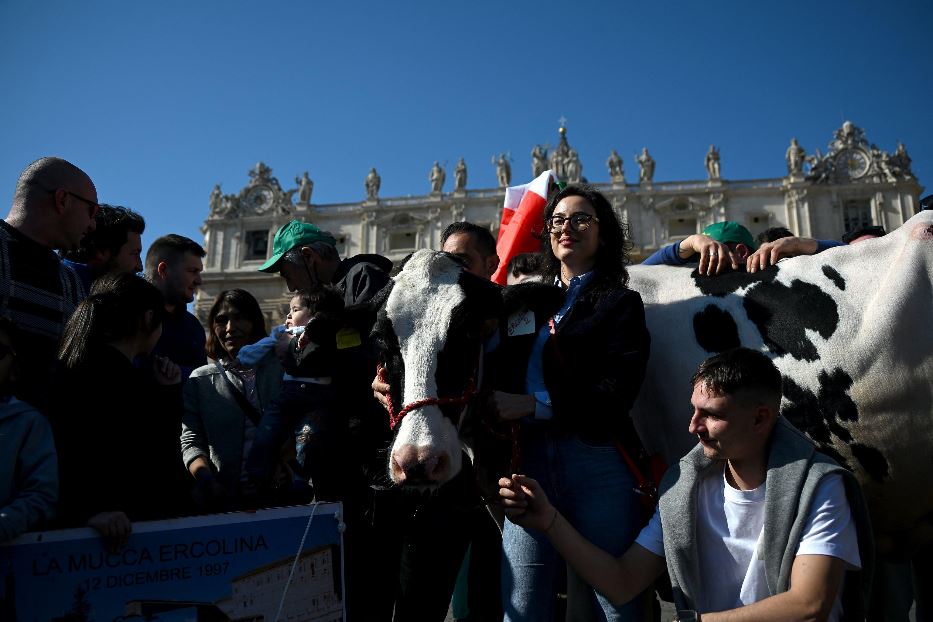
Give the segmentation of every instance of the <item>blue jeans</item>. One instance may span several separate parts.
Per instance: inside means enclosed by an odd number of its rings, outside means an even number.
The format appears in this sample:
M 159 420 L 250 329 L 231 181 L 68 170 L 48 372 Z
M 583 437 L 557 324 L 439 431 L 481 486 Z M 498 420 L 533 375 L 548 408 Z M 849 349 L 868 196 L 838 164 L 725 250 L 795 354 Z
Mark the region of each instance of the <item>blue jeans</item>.
M 554 436 L 547 424 L 529 422 L 523 425 L 521 443 L 522 472 L 539 481 L 551 502 L 586 539 L 615 556 L 623 554 L 634 541 L 642 526 L 638 494 L 634 492 L 635 480 L 613 444 L 588 445 L 576 437 Z M 505 621 L 551 621 L 554 617 L 554 598 L 556 573 L 564 567 L 564 562 L 543 533 L 522 528 L 506 520 L 503 536 L 502 592 Z M 594 591 L 607 621 L 643 620 L 643 608 L 639 598 L 622 607 L 616 607 Z

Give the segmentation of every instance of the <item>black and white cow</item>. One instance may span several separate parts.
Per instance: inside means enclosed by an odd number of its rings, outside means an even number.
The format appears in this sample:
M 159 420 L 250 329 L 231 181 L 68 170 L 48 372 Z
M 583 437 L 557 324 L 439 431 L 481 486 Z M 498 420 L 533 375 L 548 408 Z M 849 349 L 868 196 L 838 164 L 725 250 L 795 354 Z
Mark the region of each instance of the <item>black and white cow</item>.
M 889 235 L 850 246 L 834 248 L 817 255 L 792 258 L 759 273 L 739 272 L 705 278 L 689 267 L 633 266 L 630 286 L 642 295 L 653 344 L 646 379 L 632 414 L 645 443 L 672 462 L 697 443 L 688 432 L 691 375 L 701 361 L 715 352 L 741 345 L 769 352 L 784 378 L 782 414 L 819 444 L 821 449 L 855 472 L 866 492 L 880 549 L 909 546 L 933 539 L 933 488 L 928 480 L 933 471 L 933 212 L 921 212 Z
M 915 215 L 903 226 L 885 237 L 815 255 L 788 259 L 762 272 L 701 276 L 691 267 L 633 266 L 630 286 L 642 295 L 653 343 L 646 379 L 632 415 L 647 446 L 674 462 L 697 442 L 688 434 L 690 377 L 700 362 L 714 353 L 741 345 L 769 352 L 784 377 L 783 415 L 817 442 L 822 449 L 853 470 L 864 486 L 881 548 L 933 542 L 933 489 L 928 482 L 933 466 L 933 211 Z M 457 473 L 461 465 L 457 427 L 480 361 L 480 329 L 485 319 L 498 317 L 502 295 L 491 285 L 465 273 L 455 259 L 441 253 L 418 251 L 395 279 L 374 333 L 385 351 L 395 416 L 414 403 L 397 426 L 388 466 L 390 478 L 398 484 L 440 485 Z
M 388 460 L 388 475 L 398 485 L 433 487 L 450 480 L 461 468 L 461 443 L 458 430 L 465 407 L 476 392 L 482 358 L 482 332 L 486 319 L 497 319 L 502 304 L 499 287 L 465 271 L 461 262 L 447 253 L 424 250 L 413 253 L 388 289 L 379 294 L 383 305 L 372 333 L 380 349 L 390 388 L 390 423 L 395 433 Z

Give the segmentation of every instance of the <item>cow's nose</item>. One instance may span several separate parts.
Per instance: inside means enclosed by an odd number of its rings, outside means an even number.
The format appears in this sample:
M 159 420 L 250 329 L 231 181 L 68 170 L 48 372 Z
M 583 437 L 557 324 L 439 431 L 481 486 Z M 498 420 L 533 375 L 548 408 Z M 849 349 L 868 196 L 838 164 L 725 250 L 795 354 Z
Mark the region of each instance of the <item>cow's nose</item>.
M 400 447 L 394 452 L 391 466 L 393 478 L 398 485 L 436 485 L 448 479 L 451 467 L 449 454 L 427 447 L 418 447 L 408 444 Z

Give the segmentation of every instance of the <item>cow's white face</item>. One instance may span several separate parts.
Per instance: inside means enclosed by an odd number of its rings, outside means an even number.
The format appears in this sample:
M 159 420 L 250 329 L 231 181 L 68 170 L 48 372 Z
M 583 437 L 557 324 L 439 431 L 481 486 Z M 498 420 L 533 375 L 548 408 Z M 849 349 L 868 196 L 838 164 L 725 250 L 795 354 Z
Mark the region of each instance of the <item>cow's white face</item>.
M 463 266 L 447 254 L 425 250 L 414 253 L 396 278 L 375 331 L 383 348 L 395 413 L 412 403 L 435 398 L 464 397 L 467 386 L 475 379 L 480 347 L 478 326 L 482 323 L 476 300 L 469 300 L 468 286 L 476 286 L 475 280 L 494 291 L 494 286 L 464 271 Z M 414 409 L 403 417 L 396 430 L 388 461 L 388 474 L 393 482 L 400 485 L 431 487 L 444 484 L 461 470 L 461 448 L 457 426 L 465 407 L 461 404 L 443 405 L 428 404 Z

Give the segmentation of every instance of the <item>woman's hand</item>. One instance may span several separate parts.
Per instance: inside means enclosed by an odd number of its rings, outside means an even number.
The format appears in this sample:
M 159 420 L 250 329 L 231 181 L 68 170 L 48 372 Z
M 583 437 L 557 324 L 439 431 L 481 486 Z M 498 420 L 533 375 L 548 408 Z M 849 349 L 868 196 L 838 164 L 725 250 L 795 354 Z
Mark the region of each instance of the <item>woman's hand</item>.
M 508 393 L 501 391 L 495 391 L 490 395 L 489 402 L 490 406 L 500 419 L 508 421 L 515 420 L 531 415 L 535 414 L 535 399 L 532 395 Z
M 557 510 L 548 500 L 546 495 L 538 482 L 532 478 L 514 473 L 511 478 L 500 478 L 499 483 L 500 488 L 499 493 L 507 517 L 510 521 L 523 527 L 536 529 L 545 532 L 552 526 L 557 515 Z
M 177 384 L 181 382 L 181 372 L 180 367 L 166 357 L 155 356 L 153 360 L 153 371 L 156 382 L 161 385 L 165 386 Z
M 132 525 L 126 514 L 120 510 L 113 512 L 102 512 L 94 515 L 88 519 L 87 525 L 100 533 L 105 548 L 111 553 L 119 553 L 126 544 L 132 529 Z
M 698 268 L 699 274 L 720 274 L 727 266 L 731 266 L 733 270 L 737 270 L 739 266 L 737 257 L 732 251 L 728 245 L 717 241 L 710 237 L 702 234 L 694 234 L 684 239 L 680 244 L 680 250 L 679 254 L 682 259 L 687 259 L 696 254 L 700 255 Z

